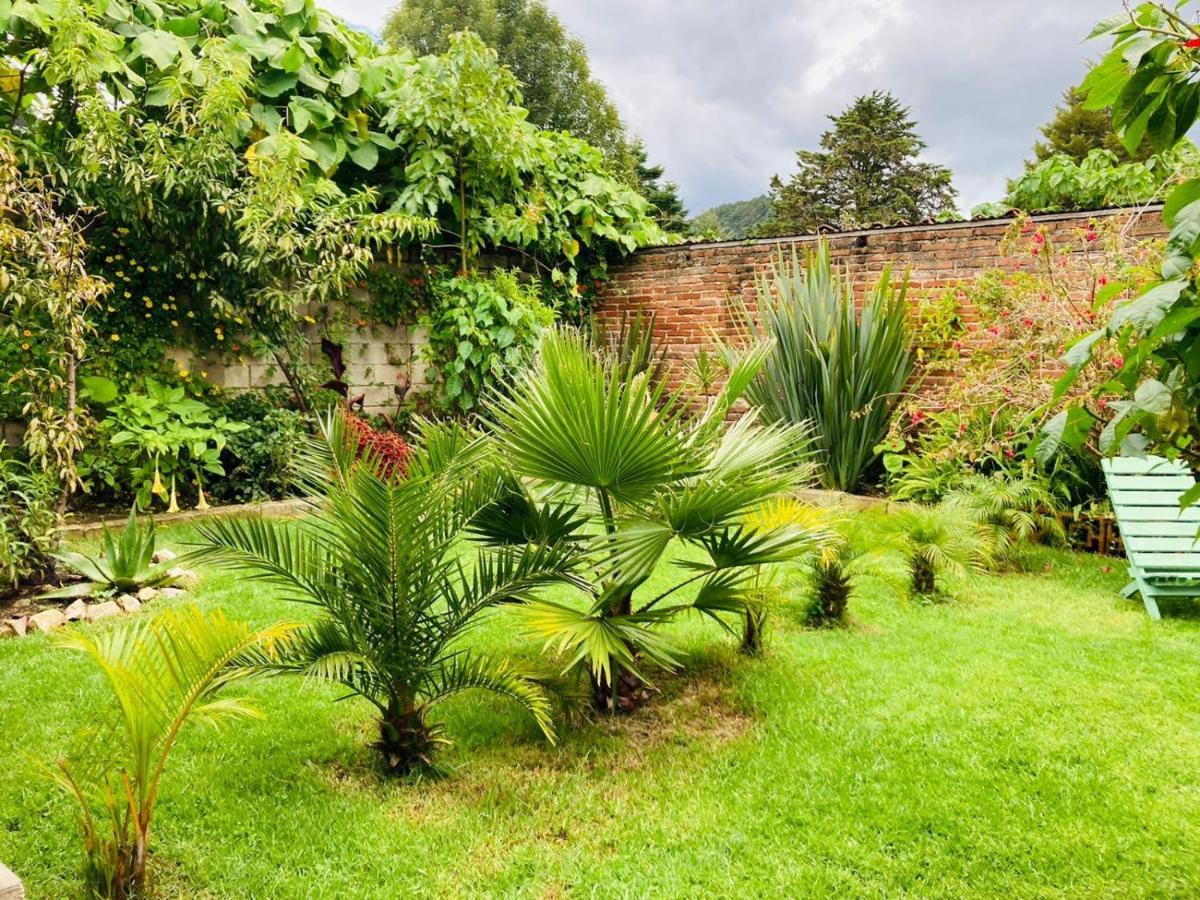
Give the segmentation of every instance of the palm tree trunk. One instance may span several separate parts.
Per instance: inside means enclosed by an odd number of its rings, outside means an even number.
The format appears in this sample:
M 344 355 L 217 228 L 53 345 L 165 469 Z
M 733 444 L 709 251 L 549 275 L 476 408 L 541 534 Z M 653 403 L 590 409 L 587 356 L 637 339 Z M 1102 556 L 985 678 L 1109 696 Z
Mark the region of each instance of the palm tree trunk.
M 935 572 L 932 566 L 925 560 L 917 557 L 912 564 L 912 589 L 915 594 L 921 596 L 930 596 L 934 594 L 936 589 Z
M 434 752 L 439 741 L 424 719 L 424 712 L 411 701 L 392 697 L 379 721 L 379 740 L 372 745 L 380 753 L 389 772 L 399 775 L 407 774 L 423 766 L 430 765 Z

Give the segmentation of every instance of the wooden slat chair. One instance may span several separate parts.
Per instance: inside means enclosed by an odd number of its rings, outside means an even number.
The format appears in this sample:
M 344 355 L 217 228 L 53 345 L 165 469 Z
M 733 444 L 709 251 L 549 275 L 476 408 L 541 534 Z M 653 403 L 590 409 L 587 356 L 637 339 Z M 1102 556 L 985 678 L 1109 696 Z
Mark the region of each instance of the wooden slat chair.
M 1180 497 L 1196 483 L 1186 464 L 1157 457 L 1116 457 L 1102 462 L 1112 504 L 1125 548 L 1131 581 L 1121 592 L 1127 598 L 1139 593 L 1151 618 L 1158 621 L 1161 617 L 1156 600 L 1161 597 L 1200 597 L 1200 542 L 1196 539 L 1200 524 L 1200 504 L 1180 510 Z

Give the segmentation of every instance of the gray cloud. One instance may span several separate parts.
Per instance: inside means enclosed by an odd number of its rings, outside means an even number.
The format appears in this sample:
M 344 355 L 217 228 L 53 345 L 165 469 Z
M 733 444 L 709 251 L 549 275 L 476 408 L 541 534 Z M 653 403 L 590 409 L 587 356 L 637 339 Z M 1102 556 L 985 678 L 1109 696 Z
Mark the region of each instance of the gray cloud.
M 567 26 L 586 42 L 595 75 L 604 82 L 630 128 L 645 139 L 651 158 L 665 165 L 692 211 L 764 192 L 771 175 L 791 172 L 796 149 L 815 147 L 829 115 L 842 110 L 856 95 L 887 88 L 910 107 L 927 144 L 926 158 L 952 167 L 962 208 L 1002 196 L 1005 179 L 1019 172 L 1041 125 L 1050 115 L 1063 90 L 1081 78 L 1087 61 L 1103 48 L 1082 43 L 1092 24 L 1120 4 L 1088 0 L 741 0 L 548 0 Z M 351 20 L 379 29 L 392 3 L 337 0 L 326 5 Z

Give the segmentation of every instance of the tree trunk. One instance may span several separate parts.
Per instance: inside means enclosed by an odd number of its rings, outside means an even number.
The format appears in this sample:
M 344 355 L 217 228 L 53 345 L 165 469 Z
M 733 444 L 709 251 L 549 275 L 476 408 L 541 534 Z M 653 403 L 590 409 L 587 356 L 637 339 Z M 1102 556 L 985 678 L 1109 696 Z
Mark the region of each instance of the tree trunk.
M 310 410 L 302 387 L 281 350 L 277 347 L 271 350 L 276 362 L 294 394 L 300 412 L 308 414 Z
M 398 775 L 405 775 L 421 768 L 431 766 L 436 750 L 447 742 L 440 736 L 440 729 L 429 725 L 425 720 L 423 711 L 412 703 L 393 698 L 379 721 L 379 739 L 371 746 L 381 753 L 388 772 Z
M 77 368 L 75 352 L 68 352 L 66 358 L 66 386 L 67 392 L 64 427 L 69 441 L 74 439 L 74 433 L 77 425 L 76 408 L 78 399 L 77 384 Z M 75 486 L 74 481 L 75 474 L 74 451 L 70 450 L 71 457 L 65 477 L 60 476 L 60 488 L 55 511 L 60 521 L 66 515 L 68 500 Z
M 744 614 L 745 618 L 742 640 L 740 647 L 741 652 L 748 655 L 755 655 L 763 650 L 763 640 L 766 618 L 766 608 L 758 605 L 746 605 Z
M 936 590 L 935 571 L 925 560 L 918 558 L 913 561 L 911 574 L 912 578 L 912 587 L 913 593 L 919 596 L 932 596 Z

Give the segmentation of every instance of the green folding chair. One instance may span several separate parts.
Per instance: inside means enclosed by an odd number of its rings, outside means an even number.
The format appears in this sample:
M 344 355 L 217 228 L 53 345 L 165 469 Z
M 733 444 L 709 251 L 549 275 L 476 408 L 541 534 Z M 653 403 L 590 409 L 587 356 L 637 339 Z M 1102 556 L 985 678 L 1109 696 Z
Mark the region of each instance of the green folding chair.
M 1196 539 L 1200 524 L 1200 504 L 1180 510 L 1180 499 L 1196 482 L 1186 464 L 1157 457 L 1118 457 L 1102 461 L 1104 474 L 1128 561 L 1131 581 L 1121 593 L 1129 599 L 1139 592 L 1150 618 L 1162 619 L 1156 600 L 1162 597 L 1200 598 L 1200 542 Z

